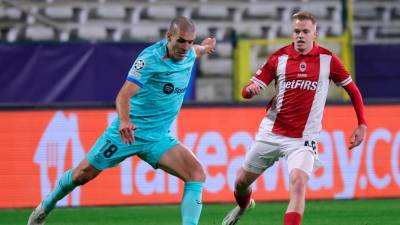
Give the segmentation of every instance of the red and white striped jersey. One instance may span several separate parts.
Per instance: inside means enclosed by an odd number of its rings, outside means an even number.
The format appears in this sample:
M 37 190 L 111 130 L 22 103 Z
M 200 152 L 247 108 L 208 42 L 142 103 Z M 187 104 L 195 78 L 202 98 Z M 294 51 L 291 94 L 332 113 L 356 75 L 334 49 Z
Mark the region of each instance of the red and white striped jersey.
M 293 44 L 284 47 L 272 54 L 267 61 L 256 73 L 250 80 L 265 89 L 274 79 L 276 83 L 276 94 L 269 103 L 267 107 L 267 114 L 260 127 L 261 131 L 271 132 L 281 135 L 294 138 L 303 138 L 309 140 L 317 140 L 322 127 L 321 123 L 329 86 L 330 79 L 338 85 L 345 86 L 352 82 L 352 80 L 348 72 L 335 54 L 326 49 L 321 47 L 314 43 L 313 49 L 306 55 L 302 55 L 294 49 Z

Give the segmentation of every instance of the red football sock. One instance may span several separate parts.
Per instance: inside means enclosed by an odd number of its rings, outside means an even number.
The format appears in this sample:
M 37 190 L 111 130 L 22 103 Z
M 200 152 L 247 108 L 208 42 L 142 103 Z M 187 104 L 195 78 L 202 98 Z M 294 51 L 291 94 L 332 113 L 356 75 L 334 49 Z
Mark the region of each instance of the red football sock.
M 251 192 L 247 195 L 237 195 L 235 191 L 234 194 L 237 204 L 241 207 L 239 208 L 245 208 L 249 205 L 250 201 Z
M 289 212 L 285 214 L 284 219 L 284 225 L 300 225 L 301 223 L 302 215 L 297 212 Z

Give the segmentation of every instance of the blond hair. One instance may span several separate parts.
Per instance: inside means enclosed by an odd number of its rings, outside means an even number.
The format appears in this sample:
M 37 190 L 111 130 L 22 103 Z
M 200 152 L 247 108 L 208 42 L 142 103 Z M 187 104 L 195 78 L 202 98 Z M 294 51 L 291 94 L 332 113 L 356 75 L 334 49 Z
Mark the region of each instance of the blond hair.
M 310 20 L 314 26 L 315 24 L 316 26 L 316 20 L 315 16 L 308 12 L 304 11 L 302 11 L 295 13 L 292 17 L 293 21 L 296 20 Z

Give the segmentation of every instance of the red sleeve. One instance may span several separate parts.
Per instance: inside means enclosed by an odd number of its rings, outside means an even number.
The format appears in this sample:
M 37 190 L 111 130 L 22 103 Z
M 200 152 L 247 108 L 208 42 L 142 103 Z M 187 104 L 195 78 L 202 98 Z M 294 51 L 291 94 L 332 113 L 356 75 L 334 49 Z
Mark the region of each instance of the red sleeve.
M 276 78 L 277 58 L 275 55 L 272 55 L 264 64 L 264 65 L 260 67 L 256 73 L 251 79 L 252 82 L 258 84 L 261 88 L 265 89 L 271 82 L 273 80 Z
M 330 73 L 330 79 L 334 81 L 338 86 L 345 86 L 351 82 L 352 81 L 351 77 L 349 73 L 345 68 L 338 57 L 334 54 L 332 54 L 331 64 Z
M 364 114 L 364 109 L 362 97 L 360 92 L 354 82 L 351 82 L 351 83 L 345 86 L 344 87 L 344 88 L 349 95 L 350 97 L 357 116 L 359 126 L 360 125 L 362 124 L 367 125 L 367 123 Z

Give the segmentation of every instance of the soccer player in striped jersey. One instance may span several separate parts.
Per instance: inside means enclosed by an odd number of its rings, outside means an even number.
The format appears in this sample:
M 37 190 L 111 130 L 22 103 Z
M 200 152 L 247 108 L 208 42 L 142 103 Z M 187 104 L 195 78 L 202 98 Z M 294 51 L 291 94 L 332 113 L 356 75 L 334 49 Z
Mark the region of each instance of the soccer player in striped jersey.
M 183 225 L 194 225 L 198 223 L 202 208 L 202 191 L 205 178 L 205 173 L 200 163 L 191 151 L 170 135 L 169 130 L 171 124 L 180 110 L 196 58 L 215 51 L 216 42 L 215 38 L 205 38 L 200 45 L 193 45 L 196 37 L 195 27 L 192 21 L 184 17 L 179 17 L 172 20 L 166 39 L 162 40 L 143 50 L 134 63 L 116 99 L 116 105 L 118 117 L 98 139 L 84 160 L 75 168 L 69 170 L 62 175 L 55 188 L 38 206 L 29 217 L 28 225 L 44 225 L 45 219 L 54 208 L 58 200 L 62 199 L 79 185 L 83 185 L 93 179 L 105 169 L 116 166 L 126 158 L 136 155 L 147 162 L 154 168 L 159 168 L 185 181 L 181 207 Z
M 358 119 L 358 125 L 350 138 L 350 149 L 356 147 L 363 141 L 366 131 L 366 121 L 364 117 L 362 96 L 352 79 L 336 55 L 316 43 L 317 34 L 315 17 L 307 12 L 300 12 L 293 15 L 293 31 L 292 35 L 293 43 L 280 49 L 270 56 L 266 62 L 251 79 L 251 83 L 242 88 L 242 96 L 247 99 L 259 94 L 275 79 L 276 94 L 267 106 L 267 112 L 259 127 L 255 140 L 249 152 L 246 153 L 245 161 L 236 178 L 234 195 L 238 205 L 226 215 L 222 223 L 224 225 L 234 225 L 240 217 L 255 204 L 251 196 L 251 184 L 267 169 L 282 157 L 286 158 L 288 164 L 290 201 L 283 219 L 285 225 L 300 225 L 305 206 L 306 185 L 310 175 L 318 164 L 317 141 L 322 126 L 321 122 L 329 85 L 331 80 L 346 90 L 350 97 Z

